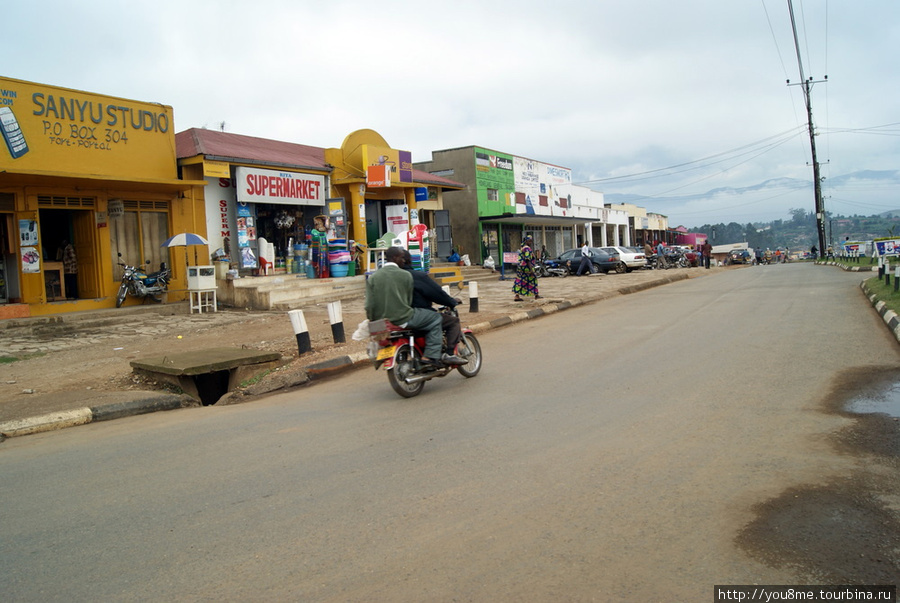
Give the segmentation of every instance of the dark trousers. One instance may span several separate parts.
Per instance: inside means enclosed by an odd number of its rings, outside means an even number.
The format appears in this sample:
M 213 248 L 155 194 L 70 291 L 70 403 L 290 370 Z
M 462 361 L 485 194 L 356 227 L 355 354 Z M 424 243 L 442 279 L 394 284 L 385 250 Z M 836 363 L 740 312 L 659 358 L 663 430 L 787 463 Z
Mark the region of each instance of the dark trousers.
M 78 288 L 77 273 L 65 273 L 64 278 L 66 293 L 66 297 L 70 299 L 78 299 Z
M 581 275 L 583 270 L 586 270 L 588 274 L 593 273 L 592 263 L 589 256 L 582 256 L 581 262 L 577 270 L 576 275 L 579 276 Z
M 442 314 L 442 328 L 445 332 L 447 341 L 447 353 L 453 354 L 461 336 L 461 325 L 458 317 L 450 315 Z
M 703 262 L 706 269 L 710 269 L 710 266 L 711 260 L 710 256 L 707 255 L 702 257 Z

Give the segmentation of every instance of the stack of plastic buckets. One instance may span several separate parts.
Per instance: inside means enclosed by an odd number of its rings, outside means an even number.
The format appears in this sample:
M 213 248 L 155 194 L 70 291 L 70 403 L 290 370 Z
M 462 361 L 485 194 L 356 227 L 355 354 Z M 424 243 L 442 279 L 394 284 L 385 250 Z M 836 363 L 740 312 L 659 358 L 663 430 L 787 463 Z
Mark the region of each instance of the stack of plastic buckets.
M 347 248 L 347 244 L 345 239 L 331 239 L 329 242 L 329 251 L 328 255 L 331 277 L 347 277 L 349 268 L 348 266 L 350 259 L 350 253 Z

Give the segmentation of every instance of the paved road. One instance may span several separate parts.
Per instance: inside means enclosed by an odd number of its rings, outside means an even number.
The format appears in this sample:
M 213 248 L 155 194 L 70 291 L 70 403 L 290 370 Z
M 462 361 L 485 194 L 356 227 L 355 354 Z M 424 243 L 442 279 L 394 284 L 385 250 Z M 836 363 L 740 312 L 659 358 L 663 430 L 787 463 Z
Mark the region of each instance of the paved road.
M 837 548 L 823 534 L 843 529 L 832 508 L 804 532 L 803 552 L 775 547 L 791 537 L 790 531 L 754 540 L 752 531 L 772 518 L 755 505 L 830 484 L 878 483 L 882 500 L 897 500 L 897 467 L 882 459 L 837 451 L 831 439 L 854 421 L 825 411 L 837 378 L 855 367 L 900 368 L 896 345 L 860 296 L 857 276 L 803 264 L 727 272 L 715 278 L 689 280 L 483 335 L 486 367 L 474 380 L 454 375 L 427 385 L 421 397 L 406 401 L 395 396 L 382 372 L 360 370 L 334 381 L 244 405 L 184 410 L 8 440 L 0 455 L 0 507 L 4 517 L 0 561 L 5 573 L 4 596 L 14 600 L 583 601 L 708 600 L 714 584 L 788 584 L 837 581 L 845 570 L 858 582 L 900 576 L 893 551 L 897 509 L 874 509 L 870 525 L 859 518 L 834 565 L 804 551 Z M 863 556 L 865 551 L 888 547 L 880 563 Z

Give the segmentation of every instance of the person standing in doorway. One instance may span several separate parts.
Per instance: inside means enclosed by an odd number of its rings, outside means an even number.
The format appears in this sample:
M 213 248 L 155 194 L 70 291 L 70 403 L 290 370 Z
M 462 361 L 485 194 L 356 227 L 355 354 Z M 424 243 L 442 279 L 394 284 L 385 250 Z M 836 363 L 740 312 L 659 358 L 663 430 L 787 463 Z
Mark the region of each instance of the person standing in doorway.
M 534 295 L 536 299 L 541 299 L 539 292 L 536 272 L 535 271 L 535 256 L 532 248 L 533 244 L 533 240 L 531 236 L 526 236 L 523 240 L 520 248 L 515 279 L 513 289 L 513 293 L 515 294 L 514 301 L 519 302 L 524 301 L 522 295 L 527 296 Z
M 78 299 L 78 281 L 77 277 L 78 269 L 76 252 L 72 243 L 67 240 L 63 240 L 60 247 L 59 257 L 63 264 L 64 279 L 66 295 L 67 299 Z

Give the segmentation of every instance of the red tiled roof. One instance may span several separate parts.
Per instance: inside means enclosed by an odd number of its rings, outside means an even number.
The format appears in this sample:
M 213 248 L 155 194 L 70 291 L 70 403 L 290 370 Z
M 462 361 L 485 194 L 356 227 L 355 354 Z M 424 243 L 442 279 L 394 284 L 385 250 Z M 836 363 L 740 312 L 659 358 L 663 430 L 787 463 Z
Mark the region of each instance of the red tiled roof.
M 323 148 L 198 128 L 192 128 L 176 134 L 176 152 L 179 159 L 203 155 L 212 159 L 275 165 L 286 167 L 307 168 L 319 170 L 329 170 L 325 163 Z

